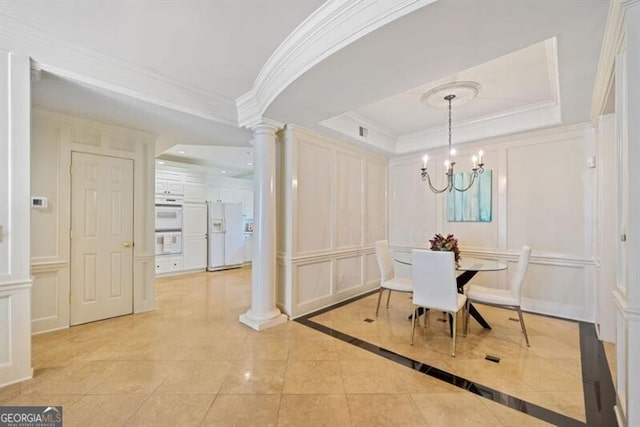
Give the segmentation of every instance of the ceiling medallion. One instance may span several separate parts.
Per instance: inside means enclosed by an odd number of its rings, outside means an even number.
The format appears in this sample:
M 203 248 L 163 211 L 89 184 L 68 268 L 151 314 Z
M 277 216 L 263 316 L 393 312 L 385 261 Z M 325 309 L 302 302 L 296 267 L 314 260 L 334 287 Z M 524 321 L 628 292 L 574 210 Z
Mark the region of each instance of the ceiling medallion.
M 446 169 L 447 183 L 445 187 L 439 189 L 433 186 L 428 170 L 427 172 L 428 155 L 423 156 L 423 165 L 421 169 L 421 176 L 423 181 L 426 181 L 430 189 L 435 193 L 441 193 L 454 190 L 461 192 L 466 191 L 471 188 L 479 174 L 484 172 L 483 152 L 481 149 L 477 155 L 473 155 L 471 159 L 472 163 L 472 172 L 468 186 L 457 187 L 454 181 L 455 149 L 452 148 L 452 104 L 461 105 L 470 101 L 478 95 L 481 86 L 478 82 L 464 81 L 462 82 L 454 82 L 433 88 L 427 92 L 421 97 L 421 101 L 427 105 L 438 107 L 448 107 L 448 140 L 449 158 L 444 163 Z

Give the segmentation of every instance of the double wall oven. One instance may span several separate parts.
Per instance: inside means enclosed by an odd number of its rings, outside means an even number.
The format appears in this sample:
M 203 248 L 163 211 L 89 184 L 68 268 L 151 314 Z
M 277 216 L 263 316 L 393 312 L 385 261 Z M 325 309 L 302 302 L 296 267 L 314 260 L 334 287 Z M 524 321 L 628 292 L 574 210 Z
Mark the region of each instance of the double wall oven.
M 173 255 L 182 253 L 182 212 L 183 206 L 182 199 L 176 198 L 164 198 L 160 199 L 156 199 L 155 210 L 155 255 Z

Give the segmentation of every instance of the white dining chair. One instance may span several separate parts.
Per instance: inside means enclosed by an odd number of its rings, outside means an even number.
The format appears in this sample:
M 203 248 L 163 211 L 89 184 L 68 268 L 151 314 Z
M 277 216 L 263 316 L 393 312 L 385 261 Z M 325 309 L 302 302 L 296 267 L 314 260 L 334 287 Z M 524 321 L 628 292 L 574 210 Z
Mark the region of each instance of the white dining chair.
M 381 278 L 379 294 L 376 311 L 376 318 L 378 315 L 382 294 L 384 290 L 388 290 L 387 304 L 387 308 L 389 308 L 390 297 L 392 291 L 408 293 L 413 291 L 413 283 L 411 279 L 396 277 L 393 262 L 393 258 L 387 240 L 383 240 L 375 242 L 375 251 Z
M 413 303 L 415 307 L 414 312 L 420 307 L 446 312 L 451 315 L 452 323 L 452 338 L 451 357 L 455 356 L 456 343 L 457 315 L 459 311 L 465 307 L 466 296 L 457 292 L 455 265 L 454 253 L 448 251 L 414 250 L 412 251 L 413 279 Z M 413 316 L 412 323 L 411 344 L 414 344 L 415 322 L 416 316 Z
M 529 262 L 531 252 L 531 248 L 525 244 L 521 250 L 517 267 L 517 271 L 510 284 L 510 289 L 499 289 L 475 285 L 469 285 L 465 292 L 467 297 L 467 319 L 465 323 L 465 334 L 467 333 L 468 327 L 468 305 L 472 303 L 479 303 L 499 307 L 511 309 L 517 311 L 522 331 L 524 334 L 527 346 L 530 347 L 529 341 L 521 309 L 521 291 L 525 275 Z

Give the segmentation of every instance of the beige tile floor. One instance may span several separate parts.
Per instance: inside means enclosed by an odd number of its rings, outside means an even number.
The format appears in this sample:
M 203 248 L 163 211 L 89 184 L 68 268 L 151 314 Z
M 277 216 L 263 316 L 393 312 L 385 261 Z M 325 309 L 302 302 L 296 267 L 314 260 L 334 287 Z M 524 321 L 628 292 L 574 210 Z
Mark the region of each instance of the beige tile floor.
M 117 425 L 232 426 L 539 426 L 546 423 L 402 366 L 292 321 L 259 333 L 238 323 L 237 318 L 250 304 L 250 269 L 243 269 L 159 279 L 157 283 L 160 310 L 82 325 L 33 337 L 34 379 L 0 389 L 0 405 L 63 405 L 65 426 Z M 533 347 L 527 350 L 515 324 L 508 320 L 509 313 L 482 309 L 495 327 L 489 334 L 473 326 L 469 337 L 461 338 L 456 359 L 446 356 L 449 343 L 445 325 L 432 318 L 428 330 L 420 329 L 415 347 L 407 346 L 411 324 L 406 319 L 410 301 L 404 296 L 393 298 L 390 310 L 382 310 L 377 322 L 363 323 L 364 317 L 373 317 L 374 295 L 317 317 L 318 321 L 452 371 L 527 400 L 583 420 L 577 330 L 575 323 L 527 315 Z M 504 358 L 498 366 L 480 359 L 488 349 Z

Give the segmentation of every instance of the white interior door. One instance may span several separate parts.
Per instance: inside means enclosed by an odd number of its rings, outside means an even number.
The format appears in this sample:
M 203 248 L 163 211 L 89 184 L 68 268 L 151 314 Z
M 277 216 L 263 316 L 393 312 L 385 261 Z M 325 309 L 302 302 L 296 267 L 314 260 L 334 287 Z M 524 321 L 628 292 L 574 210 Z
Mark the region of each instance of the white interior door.
M 133 160 L 74 152 L 72 156 L 71 194 L 71 275 L 70 324 L 74 325 L 126 314 L 132 314 L 133 276 Z

